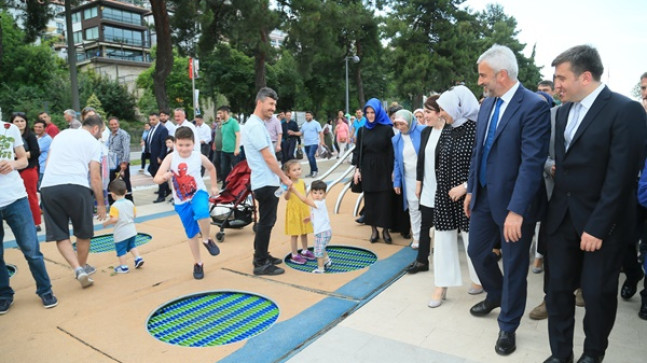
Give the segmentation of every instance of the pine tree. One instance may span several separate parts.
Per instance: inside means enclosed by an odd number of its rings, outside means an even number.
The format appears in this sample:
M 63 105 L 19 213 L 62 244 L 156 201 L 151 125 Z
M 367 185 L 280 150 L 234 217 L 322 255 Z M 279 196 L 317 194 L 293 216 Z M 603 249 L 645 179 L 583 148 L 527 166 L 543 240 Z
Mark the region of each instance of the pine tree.
M 101 101 L 98 98 L 95 93 L 92 93 L 90 97 L 88 98 L 86 103 L 86 107 L 91 107 L 95 109 L 98 115 L 99 115 L 105 120 L 107 115 L 106 114 L 102 107 Z

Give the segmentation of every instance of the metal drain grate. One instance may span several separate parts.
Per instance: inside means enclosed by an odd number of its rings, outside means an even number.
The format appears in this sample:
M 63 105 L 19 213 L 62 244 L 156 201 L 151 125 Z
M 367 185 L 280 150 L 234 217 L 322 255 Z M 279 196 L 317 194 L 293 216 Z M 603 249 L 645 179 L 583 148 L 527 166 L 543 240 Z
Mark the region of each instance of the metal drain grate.
M 326 273 L 340 273 L 352 271 L 364 268 L 371 265 L 377 261 L 377 256 L 372 252 L 361 248 L 342 246 L 328 246 L 326 250 L 332 262 L 332 266 L 326 270 Z M 312 272 L 317 266 L 317 261 L 307 261 L 307 263 L 302 265 L 293 263 L 290 258 L 291 254 L 288 254 L 285 259 L 286 264 L 291 267 L 300 271 L 307 272 Z M 313 251 L 313 247 L 308 249 Z
M 106 234 L 93 237 L 90 242 L 90 252 L 95 253 L 108 252 L 115 251 L 114 243 L 114 239 L 112 234 Z M 152 239 L 151 235 L 143 233 L 137 233 L 135 244 L 137 247 L 144 244 L 148 242 Z M 76 250 L 76 242 L 73 245 Z
M 265 331 L 278 319 L 279 313 L 278 306 L 270 300 L 254 294 L 237 292 L 207 292 L 180 298 L 165 305 L 156 310 L 150 317 L 147 324 L 148 331 L 156 338 L 167 343 L 181 346 L 196 347 L 202 347 L 223 345 L 246 339 Z

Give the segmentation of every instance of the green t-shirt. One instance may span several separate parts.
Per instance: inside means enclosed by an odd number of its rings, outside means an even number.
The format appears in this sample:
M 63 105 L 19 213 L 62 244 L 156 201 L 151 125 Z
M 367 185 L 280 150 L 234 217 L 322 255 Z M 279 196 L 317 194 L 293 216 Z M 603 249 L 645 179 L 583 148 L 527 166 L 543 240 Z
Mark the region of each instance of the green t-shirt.
M 227 121 L 223 123 L 222 128 L 222 151 L 225 152 L 231 153 L 235 152 L 236 132 L 240 132 L 240 127 L 237 121 L 231 116 Z

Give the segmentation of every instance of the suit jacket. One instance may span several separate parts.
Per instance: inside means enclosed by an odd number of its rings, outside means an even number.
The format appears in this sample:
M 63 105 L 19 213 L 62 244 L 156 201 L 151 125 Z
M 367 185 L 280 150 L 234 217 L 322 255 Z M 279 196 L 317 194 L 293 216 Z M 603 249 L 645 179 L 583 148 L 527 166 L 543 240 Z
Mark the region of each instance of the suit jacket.
M 163 159 L 166 153 L 166 139 L 168 135 L 168 130 L 161 122 L 156 125 L 155 130 L 151 129 L 152 136 L 148 142 L 148 149 L 150 153 L 150 159 L 149 172 L 154 176 L 157 171 L 159 167 L 160 163 L 157 162 L 157 158 Z
M 567 103 L 557 111 L 555 135 L 555 160 L 556 166 L 555 185 L 548 210 L 547 225 L 549 234 L 556 231 L 568 212 L 577 233 L 586 232 L 603 240 L 611 234 L 616 227 L 622 228 L 629 222 L 633 222 L 627 213 L 635 210 L 636 198 L 636 178 L 644 160 L 647 143 L 647 118 L 640 104 L 610 90 L 605 86 L 581 122 L 567 152 L 564 143 L 564 133 L 572 103 Z
M 476 141 L 471 163 L 467 192 L 472 194 L 470 208 L 473 209 L 477 203 L 487 202 L 495 221 L 499 224 L 503 224 L 510 210 L 523 216 L 525 222 L 535 223 L 546 201 L 542 175 L 544 163 L 547 159 L 550 134 L 550 108 L 547 102 L 520 85 L 510 101 L 504 113 L 499 119 L 493 143 L 487 159 L 487 175 L 488 201 L 479 201 L 479 175 L 484 142 L 490 116 L 494 106 L 495 99 L 491 97 L 484 100 L 478 115 Z

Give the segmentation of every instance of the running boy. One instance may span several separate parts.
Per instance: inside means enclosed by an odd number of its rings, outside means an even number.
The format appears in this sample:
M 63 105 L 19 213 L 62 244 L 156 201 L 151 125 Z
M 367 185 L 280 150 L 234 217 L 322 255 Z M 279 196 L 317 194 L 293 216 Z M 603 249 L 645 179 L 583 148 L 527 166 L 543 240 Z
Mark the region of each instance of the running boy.
M 200 254 L 198 236 L 200 232 L 204 245 L 212 256 L 218 255 L 220 251 L 213 240 L 209 238 L 210 232 L 210 219 L 208 201 L 209 197 L 206 186 L 201 176 L 201 165 L 209 172 L 212 196 L 218 194 L 217 178 L 214 166 L 207 158 L 198 151 L 194 151 L 194 133 L 190 128 L 182 126 L 176 129 L 175 136 L 175 150 L 165 157 L 154 179 L 155 183 L 160 184 L 172 180 L 175 209 L 182 223 L 189 241 L 189 245 L 195 262 L 193 273 L 194 279 L 200 279 L 204 277 L 203 265 Z
M 134 263 L 135 268 L 139 268 L 144 264 L 144 260 L 139 254 L 135 246 L 135 242 L 137 234 L 134 221 L 136 214 L 136 209 L 133 203 L 129 200 L 125 198 L 127 191 L 126 183 L 122 180 L 118 178 L 109 183 L 109 193 L 114 201 L 110 208 L 109 219 L 103 223 L 104 227 L 115 224 L 113 234 L 117 256 L 119 260 L 120 265 L 114 268 L 115 272 L 121 274 L 129 273 L 129 269 L 126 263 L 126 255 L 129 251 L 135 258 Z
M 333 264 L 325 250 L 332 237 L 332 232 L 329 217 L 325 200 L 327 187 L 326 183 L 320 180 L 312 181 L 310 195 L 312 199 L 304 197 L 296 188 L 294 184 L 291 185 L 290 190 L 295 195 L 303 202 L 311 207 L 311 214 L 310 219 L 313 225 L 315 238 L 314 247 L 314 255 L 317 257 L 318 267 L 311 272 L 317 274 L 321 274 L 325 272 L 325 268 L 328 268 Z

